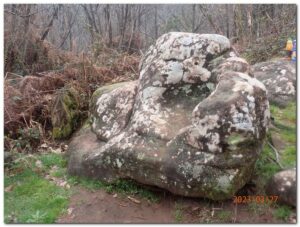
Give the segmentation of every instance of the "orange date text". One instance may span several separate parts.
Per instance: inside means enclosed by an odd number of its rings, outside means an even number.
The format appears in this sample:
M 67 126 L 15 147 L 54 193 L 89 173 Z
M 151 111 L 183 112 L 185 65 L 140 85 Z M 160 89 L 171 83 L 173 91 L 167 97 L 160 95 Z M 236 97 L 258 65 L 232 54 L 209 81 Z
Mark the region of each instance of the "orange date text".
M 269 196 L 263 195 L 250 195 L 248 196 L 234 196 L 233 199 L 233 203 L 238 204 L 249 203 L 253 202 L 258 203 L 273 203 L 277 202 L 278 198 L 278 196 L 274 195 Z

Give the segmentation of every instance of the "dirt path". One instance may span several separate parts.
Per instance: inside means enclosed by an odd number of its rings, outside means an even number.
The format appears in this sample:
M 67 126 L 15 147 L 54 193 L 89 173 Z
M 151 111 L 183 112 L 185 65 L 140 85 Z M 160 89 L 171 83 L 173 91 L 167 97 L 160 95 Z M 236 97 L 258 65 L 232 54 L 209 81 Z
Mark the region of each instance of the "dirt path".
M 68 213 L 58 219 L 57 223 L 235 223 L 282 223 L 282 221 L 277 220 L 273 217 L 271 208 L 263 209 L 260 207 L 255 207 L 249 210 L 249 205 L 234 205 L 232 201 L 220 202 L 214 202 L 207 200 L 200 199 L 186 198 L 170 195 L 161 196 L 159 202 L 153 203 L 145 199 L 132 196 L 130 196 L 138 201 L 131 201 L 127 196 L 123 195 L 110 194 L 102 190 L 91 191 L 81 187 L 76 187 L 75 192 L 71 199 L 68 210 Z
M 172 214 L 174 202 L 165 199 L 162 203 L 152 203 L 144 199 L 130 197 L 138 200 L 134 202 L 124 196 L 109 194 L 101 189 L 93 192 L 82 188 L 77 188 L 76 193 L 72 196 L 67 215 L 62 217 L 58 221 L 58 223 L 151 223 L 171 223 L 175 221 Z

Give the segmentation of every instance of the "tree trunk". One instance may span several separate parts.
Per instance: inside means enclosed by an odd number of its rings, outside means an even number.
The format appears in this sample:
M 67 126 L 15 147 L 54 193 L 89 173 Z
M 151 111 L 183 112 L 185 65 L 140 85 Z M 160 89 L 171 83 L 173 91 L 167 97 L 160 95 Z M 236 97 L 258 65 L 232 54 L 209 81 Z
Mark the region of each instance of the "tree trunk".
M 50 30 L 53 25 L 54 20 L 57 16 L 58 12 L 58 7 L 54 7 L 54 9 L 52 17 L 49 23 L 41 37 L 41 41 L 45 40 L 48 35 L 48 34 Z
M 104 7 L 105 21 L 105 25 L 106 29 L 105 27 L 106 32 L 108 35 L 109 43 L 108 41 L 108 46 L 111 47 L 112 45 L 112 27 L 111 20 L 110 5 L 108 4 Z
M 155 13 L 154 16 L 154 23 L 155 35 L 155 39 L 159 38 L 158 37 L 158 29 L 157 16 L 158 18 L 157 11 L 157 5 L 155 5 L 154 12 Z
M 229 5 L 227 4 L 225 5 L 226 9 L 226 34 L 227 38 L 230 38 L 230 34 L 229 21 L 230 23 L 229 18 Z
M 196 4 L 193 4 L 192 7 L 192 32 L 195 32 L 195 18 L 196 12 L 195 14 L 196 8 Z

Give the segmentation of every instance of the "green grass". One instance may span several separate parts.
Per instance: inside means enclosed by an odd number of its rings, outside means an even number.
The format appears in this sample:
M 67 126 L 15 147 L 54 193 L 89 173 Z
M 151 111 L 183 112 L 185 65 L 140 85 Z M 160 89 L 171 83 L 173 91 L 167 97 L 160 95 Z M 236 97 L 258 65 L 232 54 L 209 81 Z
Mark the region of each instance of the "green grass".
M 90 190 L 104 189 L 109 193 L 117 193 L 121 195 L 136 195 L 146 199 L 152 202 L 159 202 L 159 197 L 155 193 L 145 188 L 130 180 L 119 180 L 114 183 L 110 184 L 97 180 L 88 179 L 84 177 L 76 177 L 68 175 L 66 169 L 66 159 L 60 154 L 48 153 L 43 154 L 29 155 L 19 155 L 12 165 L 9 170 L 5 172 L 5 189 L 12 185 L 12 190 L 5 193 L 5 223 L 54 223 L 58 216 L 64 211 L 68 204 L 69 197 L 71 196 L 72 191 L 65 188 L 56 186 L 53 182 L 48 181 L 44 176 L 48 175 L 66 180 L 71 185 L 79 185 Z
M 284 205 L 282 206 L 281 206 L 274 211 L 273 216 L 277 218 L 277 219 L 281 219 L 282 220 L 287 221 L 292 212 L 290 207 Z
M 275 105 L 270 105 L 270 109 L 271 115 L 275 120 L 275 124 L 281 125 L 283 127 L 289 127 L 293 129 L 295 129 L 296 123 L 296 103 L 294 102 L 290 102 L 285 108 L 281 108 Z
M 271 133 L 276 133 L 280 138 L 286 145 L 285 149 L 279 155 L 279 161 L 284 168 L 294 167 L 296 163 L 296 105 L 293 101 L 287 105 L 287 108 L 280 108 L 274 105 L 270 105 L 271 115 L 274 119 L 275 128 L 271 128 L 268 133 L 267 140 L 259 157 L 255 165 L 255 173 L 256 177 L 255 180 L 258 187 L 260 193 L 264 193 L 264 187 L 268 180 L 277 172 L 281 170 L 281 168 L 276 161 L 276 157 L 275 153 L 272 149 L 267 142 L 272 143 L 271 138 Z
M 67 181 L 71 184 L 76 185 L 80 185 L 88 189 L 93 190 L 103 189 L 107 191 L 109 193 L 118 193 L 122 195 L 137 195 L 150 201 L 151 202 L 157 202 L 159 201 L 159 197 L 153 192 L 141 186 L 134 182 L 135 181 L 121 179 L 113 183 L 107 183 L 97 180 L 90 179 L 83 177 L 70 176 Z
M 56 166 L 60 168 L 65 168 L 67 164 L 67 163 L 66 159 L 63 158 L 61 154 L 51 153 L 45 153 L 47 154 L 40 155 L 39 158 L 42 162 L 44 166 L 48 169 L 52 167 L 52 166 Z
M 269 203 L 258 203 L 254 201 L 253 201 L 249 203 L 248 202 L 248 207 L 247 207 L 249 211 L 253 214 L 261 216 L 262 215 L 263 215 L 268 212 L 269 209 L 271 204 Z
M 175 221 L 177 223 L 181 223 L 183 220 L 183 216 L 182 205 L 180 203 L 176 202 L 175 205 L 175 213 L 174 211 Z
M 231 221 L 232 213 L 231 211 L 222 210 L 222 211 L 217 212 L 217 213 L 216 217 L 218 218 L 220 222 L 224 223 L 229 222 Z
M 294 102 L 290 102 L 287 106 L 287 107 L 283 109 L 278 107 L 274 105 L 271 105 L 271 114 L 274 118 L 274 120 L 276 128 L 271 130 L 271 133 L 276 132 L 280 137 L 287 145 L 281 155 L 281 159 L 280 160 L 282 164 L 285 168 L 287 168 L 295 166 L 296 162 L 296 107 L 296 103 Z
M 56 219 L 68 205 L 68 200 L 70 193 L 66 190 L 55 185 L 37 174 L 30 169 L 28 169 L 23 172 L 10 177 L 5 176 L 4 180 L 5 188 L 9 186 L 13 185 L 13 191 L 5 192 L 4 197 L 4 205 L 5 223 L 54 223 Z
M 279 165 L 274 161 L 276 158 L 274 153 L 271 149 L 267 144 L 265 144 L 261 153 L 258 159 L 255 164 L 255 168 L 254 170 L 255 176 L 254 180 L 257 186 L 257 193 L 264 193 L 264 189 L 266 184 L 271 177 L 272 176 L 281 169 Z
M 296 148 L 295 146 L 290 146 L 286 147 L 283 153 L 285 155 L 282 155 L 281 162 L 282 163 L 284 167 L 292 167 L 296 166 L 296 157 L 297 153 Z

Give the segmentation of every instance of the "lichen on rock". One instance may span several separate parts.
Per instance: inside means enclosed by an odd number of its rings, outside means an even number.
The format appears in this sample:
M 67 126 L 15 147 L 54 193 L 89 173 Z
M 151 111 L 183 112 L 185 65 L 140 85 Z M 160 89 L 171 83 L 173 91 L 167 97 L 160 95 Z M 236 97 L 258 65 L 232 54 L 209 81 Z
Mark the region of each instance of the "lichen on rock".
M 250 68 L 256 78 L 262 82 L 266 87 L 268 91 L 268 98 L 271 103 L 277 105 L 281 107 L 286 107 L 289 102 L 296 100 L 296 63 L 286 60 L 276 59 L 274 60 L 255 64 Z
M 138 81 L 129 82 L 107 92 L 97 92 L 93 97 L 91 103 L 91 112 L 92 130 L 103 144 L 97 148 L 78 156 L 78 152 L 83 148 L 75 136 L 71 142 L 69 170 L 72 174 L 82 174 L 110 182 L 122 178 L 130 178 L 142 183 L 161 187 L 179 195 L 209 198 L 215 200 L 220 200 L 232 197 L 236 191 L 245 185 L 250 178 L 256 160 L 261 150 L 261 145 L 266 135 L 270 116 L 266 89 L 264 85 L 252 76 L 250 66 L 231 49 L 229 40 L 223 36 L 211 34 L 199 34 L 172 32 L 161 36 L 154 45 L 150 47 L 140 63 L 140 76 Z M 80 168 L 74 166 L 75 161 Z

